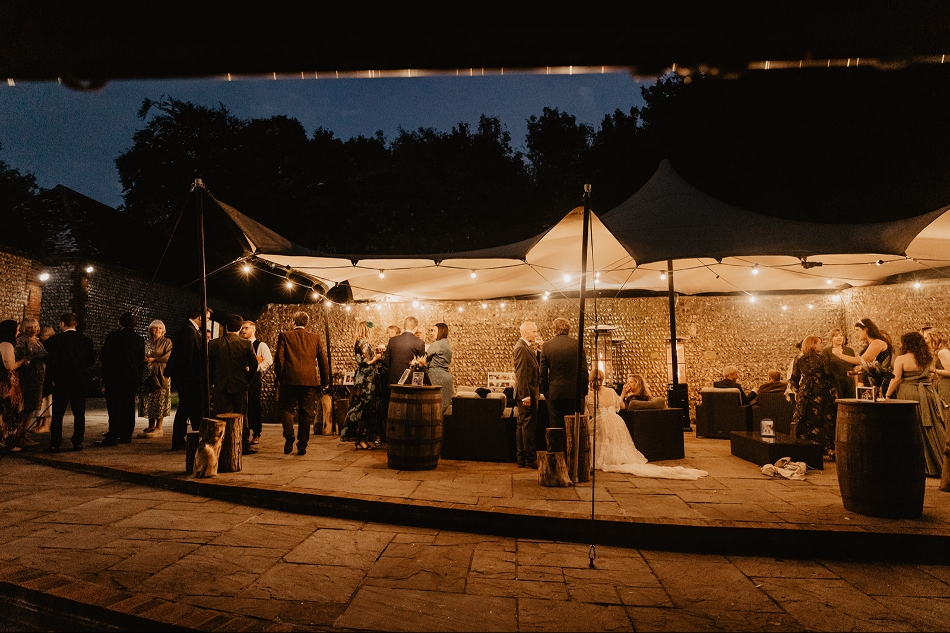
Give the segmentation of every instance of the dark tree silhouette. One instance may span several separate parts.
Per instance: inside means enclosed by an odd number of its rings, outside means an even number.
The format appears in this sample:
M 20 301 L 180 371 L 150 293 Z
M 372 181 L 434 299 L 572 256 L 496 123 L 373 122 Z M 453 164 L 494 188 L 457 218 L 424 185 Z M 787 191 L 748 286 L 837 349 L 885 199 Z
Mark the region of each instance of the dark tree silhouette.
M 39 191 L 34 174 L 29 173 L 23 173 L 19 170 L 9 166 L 4 161 L 0 160 L 0 214 L 7 212 L 20 205 L 31 200 Z

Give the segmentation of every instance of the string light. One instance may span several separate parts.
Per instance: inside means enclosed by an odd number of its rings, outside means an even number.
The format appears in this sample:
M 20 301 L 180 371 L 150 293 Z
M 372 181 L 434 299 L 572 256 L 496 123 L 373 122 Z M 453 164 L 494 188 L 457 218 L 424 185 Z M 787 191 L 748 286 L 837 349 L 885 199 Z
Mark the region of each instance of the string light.
M 814 308 L 813 304 L 808 304 L 807 307 L 810 311 L 811 310 Z
M 914 288 L 917 289 L 921 288 L 921 286 L 920 282 L 915 282 L 914 284 Z
M 458 308 L 458 312 L 460 312 L 460 313 L 464 311 L 464 307 L 460 306 Z
M 667 275 L 664 271 L 664 273 L 661 273 L 660 278 L 661 280 L 665 280 L 667 279 Z
M 488 305 L 487 303 L 482 303 L 481 306 L 483 309 L 487 309 Z
M 751 272 L 754 275 L 758 275 L 759 273 L 758 264 L 755 264 Z
M 504 302 L 503 301 L 500 305 L 500 306 L 503 310 L 506 306 L 506 303 Z
M 419 305 L 419 301 L 414 299 L 412 303 L 413 307 L 418 307 Z
M 321 296 L 319 292 L 315 290 L 314 290 L 312 294 L 314 300 L 319 300 L 319 299 Z
M 94 267 L 91 265 L 87 265 L 86 269 L 85 267 L 85 271 L 87 274 L 91 274 L 93 271 L 94 273 Z
M 571 275 L 567 273 L 566 272 L 563 276 L 564 283 L 565 282 L 570 282 L 571 278 Z
M 39 280 L 44 282 L 49 280 L 50 279 L 50 275 L 48 272 L 44 272 L 39 275 Z
M 350 305 L 346 305 L 345 308 L 346 311 L 349 312 L 351 311 L 351 307 Z
M 751 295 L 749 297 L 749 302 L 751 303 L 755 303 L 756 299 L 756 297 Z
M 293 283 L 292 281 L 288 279 L 285 283 L 285 286 L 288 290 L 293 289 L 294 284 Z
M 379 278 L 381 279 L 385 278 L 385 271 L 381 269 L 379 271 Z
M 833 282 L 833 280 L 829 278 L 830 279 L 826 279 L 826 283 L 827 285 L 831 285 Z
M 250 273 L 251 269 L 250 265 L 245 263 L 242 267 L 242 271 L 246 274 Z
M 476 272 L 473 269 L 470 274 L 470 277 L 473 279 L 475 279 L 477 276 Z
M 788 308 L 787 305 L 782 305 L 781 307 L 782 311 L 787 311 Z

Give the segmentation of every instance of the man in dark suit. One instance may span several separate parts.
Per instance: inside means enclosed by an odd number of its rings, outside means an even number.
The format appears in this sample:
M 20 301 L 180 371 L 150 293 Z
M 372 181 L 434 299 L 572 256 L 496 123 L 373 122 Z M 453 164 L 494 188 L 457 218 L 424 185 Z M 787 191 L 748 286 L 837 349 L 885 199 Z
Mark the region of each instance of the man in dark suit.
M 71 408 L 74 420 L 74 429 L 72 437 L 72 446 L 75 451 L 82 450 L 85 428 L 85 382 L 87 370 L 96 362 L 93 343 L 90 338 L 76 331 L 78 321 L 76 313 L 68 313 L 61 316 L 60 332 L 43 343 L 48 352 L 47 367 L 47 378 L 52 386 L 52 415 L 50 429 L 50 444 L 46 451 L 52 453 L 59 452 L 62 439 L 63 421 L 67 405 Z
M 520 328 L 521 337 L 513 349 L 514 372 L 516 381 L 515 398 L 518 410 L 518 421 L 516 432 L 517 463 L 519 467 L 537 468 L 536 449 L 534 441 L 536 430 L 538 403 L 540 398 L 539 379 L 539 365 L 535 352 L 530 348 L 537 335 L 537 325 L 529 321 L 523 323 Z
M 418 321 L 415 317 L 411 316 L 405 319 L 402 333 L 389 339 L 387 347 L 383 355 L 382 360 L 388 368 L 388 378 L 387 385 L 396 384 L 402 376 L 405 370 L 409 369 L 410 363 L 416 356 L 425 355 L 425 343 L 413 334 L 414 330 L 418 327 Z
M 588 391 L 588 382 L 584 372 L 578 372 L 579 365 L 586 370 L 587 365 L 586 354 L 582 354 L 584 358 L 578 359 L 578 340 L 570 335 L 570 324 L 566 318 L 556 318 L 553 323 L 554 337 L 543 344 L 541 352 L 540 367 L 540 392 L 545 395 L 549 416 L 549 426 L 564 428 L 564 417 L 577 412 L 577 393 L 581 394 L 582 402 Z
M 746 394 L 741 385 L 737 382 L 739 375 L 737 367 L 733 366 L 726 366 L 723 371 L 723 380 L 715 381 L 713 386 L 717 388 L 734 388 L 739 390 L 742 404 L 745 405 L 751 404 L 756 398 L 758 394 L 754 390 Z
M 201 305 L 196 305 L 189 314 L 189 319 L 183 323 L 174 336 L 172 350 L 164 371 L 165 376 L 171 378 L 173 388 L 177 390 L 179 402 L 174 419 L 172 437 L 172 450 L 184 450 L 186 446 L 187 425 L 190 419 L 191 430 L 197 431 L 205 414 L 206 400 L 204 368 L 201 347 L 207 343 L 199 330 L 201 326 Z M 206 316 L 210 319 L 211 311 Z
M 238 413 L 243 416 L 242 433 L 242 454 L 252 454 L 258 451 L 251 446 L 250 424 L 247 418 L 248 400 L 248 382 L 251 372 L 257 372 L 258 362 L 251 343 L 238 334 L 243 324 L 243 319 L 240 315 L 232 314 L 227 317 L 225 335 L 209 342 L 208 348 L 212 387 L 214 415 L 225 413 Z
M 97 446 L 115 446 L 119 443 L 130 443 L 133 435 L 135 423 L 135 394 L 141 386 L 142 372 L 145 362 L 145 344 L 143 338 L 134 332 L 134 317 L 132 313 L 126 312 L 119 317 L 120 328 L 110 333 L 106 338 L 100 352 L 103 385 L 105 390 L 109 429 L 104 438 L 93 443 Z
M 293 315 L 294 329 L 279 334 L 274 365 L 275 369 L 275 382 L 278 392 L 278 404 L 285 441 L 284 454 L 290 454 L 293 449 L 295 416 L 297 420 L 297 443 L 298 455 L 305 455 L 312 426 L 316 417 L 316 407 L 317 395 L 329 386 L 329 373 L 326 356 L 319 336 L 306 330 L 310 316 L 305 312 L 298 312 Z

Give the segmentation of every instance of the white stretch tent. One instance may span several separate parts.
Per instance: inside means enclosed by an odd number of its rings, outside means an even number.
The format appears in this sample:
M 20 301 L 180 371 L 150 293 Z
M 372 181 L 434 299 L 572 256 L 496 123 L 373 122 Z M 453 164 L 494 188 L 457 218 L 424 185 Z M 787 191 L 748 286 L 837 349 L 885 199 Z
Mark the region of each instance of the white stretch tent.
M 665 292 L 669 285 L 661 276 L 672 259 L 676 291 L 685 294 L 811 290 L 823 290 L 878 284 L 895 275 L 950 267 L 950 215 L 947 207 L 904 220 L 871 224 L 836 225 L 785 220 L 755 214 L 715 200 L 687 184 L 665 160 L 649 182 L 633 196 L 601 218 L 592 213 L 587 288 L 610 291 L 639 290 Z M 347 280 L 356 300 L 469 300 L 577 293 L 581 268 L 582 208 L 574 209 L 552 228 L 534 238 L 492 248 L 464 252 L 391 256 L 386 258 L 356 254 L 337 255 L 313 251 L 292 243 L 226 204 L 216 201 L 244 233 L 255 258 L 313 279 L 328 288 Z

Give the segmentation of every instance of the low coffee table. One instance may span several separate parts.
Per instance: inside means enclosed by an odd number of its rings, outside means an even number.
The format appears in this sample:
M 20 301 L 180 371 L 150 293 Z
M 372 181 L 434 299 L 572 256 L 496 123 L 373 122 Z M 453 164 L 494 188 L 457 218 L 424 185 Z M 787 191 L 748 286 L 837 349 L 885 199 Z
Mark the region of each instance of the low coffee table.
M 764 438 L 757 432 L 734 431 L 730 433 L 731 454 L 759 465 L 773 464 L 782 457 L 789 457 L 793 461 L 806 463 L 808 467 L 823 470 L 823 456 L 824 452 L 821 446 L 813 441 L 800 439 L 793 441 L 790 435 L 776 432 L 774 438 Z

